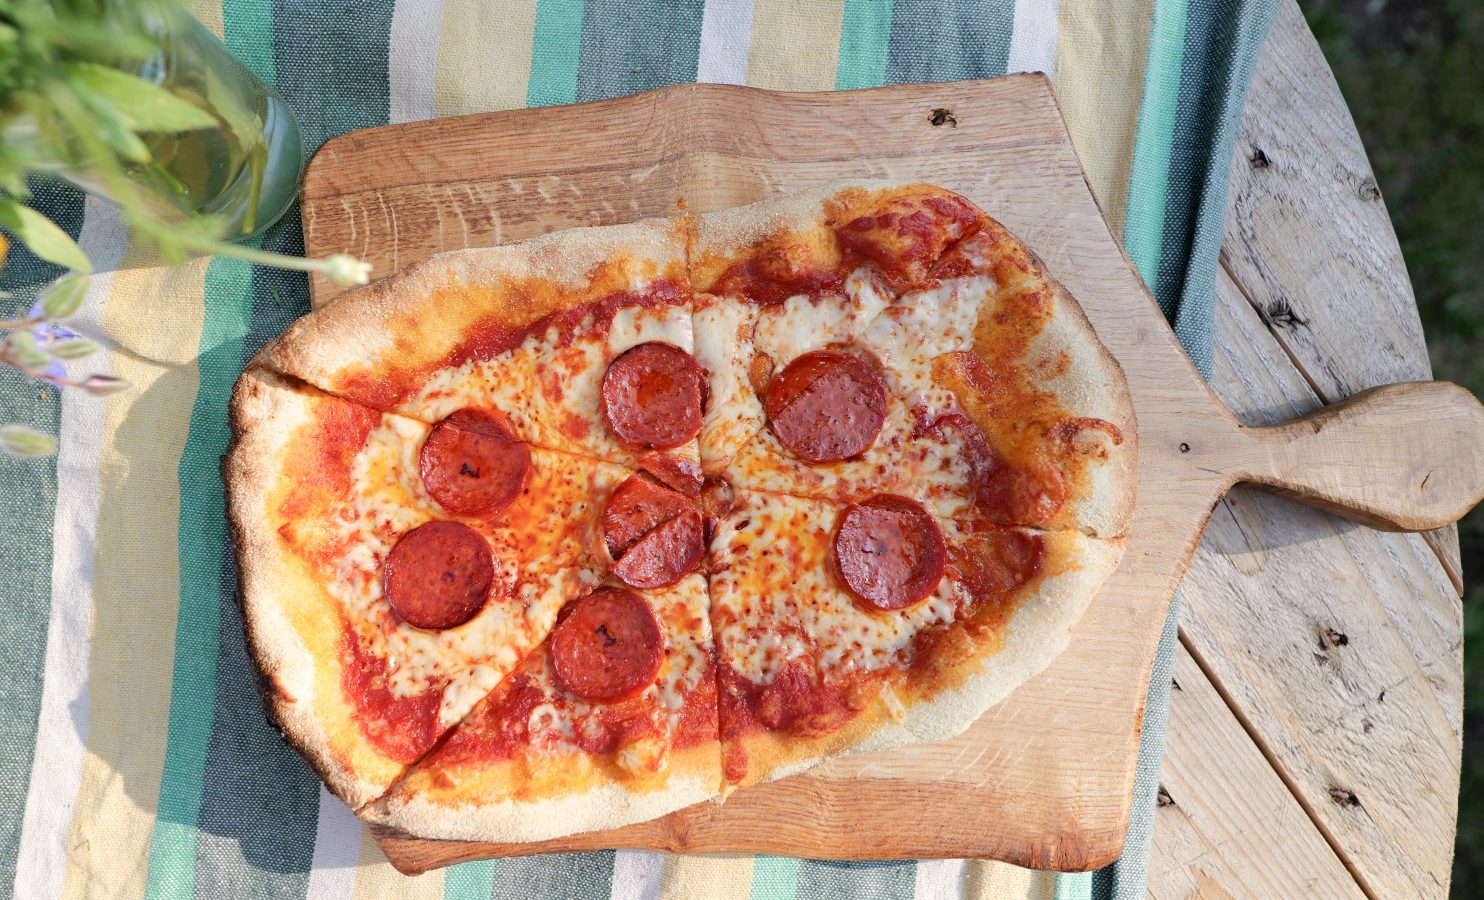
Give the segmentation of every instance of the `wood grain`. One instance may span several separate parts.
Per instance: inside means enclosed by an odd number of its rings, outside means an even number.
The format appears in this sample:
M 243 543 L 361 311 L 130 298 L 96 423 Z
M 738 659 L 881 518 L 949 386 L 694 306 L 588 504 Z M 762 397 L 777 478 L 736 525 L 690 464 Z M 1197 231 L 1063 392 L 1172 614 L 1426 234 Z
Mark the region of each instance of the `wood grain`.
M 1461 613 L 1458 606 L 1457 542 L 1451 528 L 1428 536 L 1378 535 L 1313 516 L 1295 505 L 1237 488 L 1218 509 L 1184 587 L 1182 639 L 1199 653 L 1246 726 L 1313 820 L 1286 819 L 1252 841 L 1182 849 L 1183 860 L 1166 856 L 1157 830 L 1149 871 L 1170 870 L 1199 852 L 1238 853 L 1250 873 L 1263 872 L 1280 847 L 1322 831 L 1373 896 L 1444 896 L 1447 892 L 1461 737 L 1452 724 L 1440 735 L 1424 722 L 1426 715 L 1354 678 L 1353 666 L 1319 668 L 1317 623 L 1326 607 L 1347 616 L 1335 631 L 1349 640 L 1354 619 L 1377 621 L 1400 642 L 1364 641 L 1363 655 L 1391 654 L 1400 670 L 1412 669 L 1433 699 L 1422 702 L 1456 723 L 1461 695 Z M 1288 0 L 1257 66 L 1232 167 L 1224 261 L 1228 273 L 1217 289 L 1216 391 L 1247 424 L 1282 421 L 1375 384 L 1426 377 L 1429 370 L 1405 273 L 1385 211 L 1366 186 L 1370 169 L 1341 95 L 1296 6 Z M 1234 812 L 1185 803 L 1186 814 L 1199 821 L 1192 838 L 1220 835 L 1219 823 Z M 1209 751 L 1175 740 L 1181 723 L 1172 721 L 1165 771 L 1199 764 L 1184 757 Z M 1298 616 L 1274 614 L 1296 590 L 1306 601 Z M 1202 789 L 1219 794 L 1231 789 L 1214 768 Z M 1359 812 L 1347 802 L 1351 790 L 1362 805 L 1369 794 L 1384 796 Z M 1275 570 L 1269 547 L 1281 539 L 1282 569 Z M 1338 730 L 1336 738 L 1318 742 L 1312 733 Z M 1357 569 L 1365 588 L 1350 587 Z M 1436 788 L 1412 794 L 1418 783 Z
M 1362 892 L 1289 791 L 1185 648 L 1177 647 L 1170 704 L 1170 720 L 1148 872 L 1148 894 L 1156 900 L 1172 900 L 1195 896 L 1238 896 L 1288 898 L 1362 897 Z
M 1316 395 L 1328 404 L 1375 385 L 1432 378 L 1427 349 L 1406 268 L 1380 192 L 1338 85 L 1294 0 L 1284 0 L 1255 71 L 1232 163 L 1222 264 Z M 1450 527 L 1428 538 L 1461 593 L 1462 585 L 1456 532 Z
M 1236 476 L 1260 463 L 1262 442 L 1244 435 L 1197 375 L 1098 212 L 1044 77 L 1018 76 L 993 81 L 895 87 L 848 93 L 786 95 L 726 86 L 682 86 L 613 101 L 537 111 L 517 111 L 361 132 L 327 143 L 306 174 L 304 220 L 310 253 L 353 251 L 387 271 L 444 249 L 515 239 L 551 229 L 669 214 L 679 205 L 703 212 L 842 178 L 881 177 L 932 181 L 970 196 L 1024 238 L 1081 302 L 1098 332 L 1126 369 L 1140 426 L 1139 501 L 1126 559 L 1072 635 L 1071 647 L 1054 664 L 956 739 L 941 745 L 840 759 L 791 779 L 740 791 L 723 806 L 705 804 L 628 828 L 527 845 L 458 844 L 379 835 L 389 858 L 409 871 L 482 856 L 610 847 L 787 853 L 832 858 L 978 856 L 1042 868 L 1088 869 L 1112 860 L 1122 846 L 1148 671 L 1169 599 L 1216 500 Z M 953 108 L 958 127 L 933 127 L 928 120 L 933 107 Z M 331 298 L 331 285 L 315 283 L 317 302 Z M 1400 507 L 1386 511 L 1400 522 L 1416 511 Z

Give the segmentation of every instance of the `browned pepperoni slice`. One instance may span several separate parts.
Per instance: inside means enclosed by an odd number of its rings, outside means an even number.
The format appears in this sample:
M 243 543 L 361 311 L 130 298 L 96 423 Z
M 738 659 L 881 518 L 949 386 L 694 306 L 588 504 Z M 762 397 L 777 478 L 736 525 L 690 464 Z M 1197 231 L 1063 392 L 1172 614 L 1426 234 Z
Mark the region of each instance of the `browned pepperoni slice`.
M 848 508 L 840 519 L 833 541 L 833 559 L 835 570 L 848 590 L 862 602 L 875 609 L 887 611 L 904 609 L 919 603 L 933 593 L 944 574 L 946 555 L 945 541 L 938 525 L 920 504 L 896 495 L 881 494 Z
M 653 476 L 662 484 L 690 497 L 699 496 L 703 486 L 703 477 L 697 463 L 690 460 L 680 459 L 660 453 L 648 453 L 637 459 L 641 469 Z
M 383 591 L 394 612 L 405 622 L 419 628 L 439 630 L 455 627 L 471 620 L 486 605 L 493 577 L 493 561 L 488 544 L 477 531 L 460 523 L 448 521 L 431 521 L 415 528 L 403 535 L 389 553 L 383 569 Z
M 621 444 L 635 451 L 674 448 L 695 437 L 702 427 L 704 373 L 693 357 L 682 349 L 663 342 L 650 342 L 630 348 L 611 363 L 602 380 L 600 404 L 602 415 L 609 429 Z
M 647 533 L 630 547 L 612 568 L 612 573 L 627 584 L 637 588 L 648 589 L 666 587 L 674 584 L 697 566 L 704 551 L 703 521 L 700 512 L 694 509 L 688 509 Z
M 551 637 L 550 650 L 557 680 L 563 688 L 585 700 L 608 703 L 630 699 L 655 681 L 664 656 L 664 641 L 659 621 L 646 601 L 629 591 L 613 588 L 601 588 L 574 601 L 565 608 Z
M 464 407 L 435 424 L 423 445 L 420 455 L 420 472 L 427 491 L 445 509 L 459 515 L 489 516 L 498 513 L 514 501 L 525 487 L 530 466 L 530 453 L 527 445 L 516 437 L 508 422 L 497 412 Z
M 618 486 L 610 495 L 603 507 L 601 518 L 604 539 L 611 556 L 617 560 L 637 541 L 652 530 L 690 507 L 690 501 L 679 493 L 640 476 L 631 476 Z
M 841 351 L 823 350 L 804 354 L 793 361 L 771 380 L 765 403 L 769 426 L 782 444 L 799 458 L 811 463 L 824 463 L 855 457 L 869 448 L 881 430 L 886 414 L 886 387 L 880 375 L 866 362 L 857 356 Z

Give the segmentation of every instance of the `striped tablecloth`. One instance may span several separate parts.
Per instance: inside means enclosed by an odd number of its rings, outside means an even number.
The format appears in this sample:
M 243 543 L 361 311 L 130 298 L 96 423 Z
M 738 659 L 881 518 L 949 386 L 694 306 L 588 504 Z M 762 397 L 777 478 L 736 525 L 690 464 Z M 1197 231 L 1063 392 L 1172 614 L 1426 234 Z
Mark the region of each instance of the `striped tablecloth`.
M 394 873 L 359 824 L 264 721 L 244 648 L 217 464 L 227 442 L 226 400 L 243 362 L 308 307 L 304 277 L 221 260 L 163 268 L 125 233 L 110 205 L 59 186 L 41 186 L 35 202 L 78 238 L 98 267 L 78 327 L 110 347 L 92 363 L 132 382 L 131 390 L 104 400 L 57 392 L 0 372 L 0 421 L 20 420 L 61 434 L 56 459 L 0 459 L 0 614 L 0 883 L 22 897 L 507 897 L 1026 897 L 1141 896 L 1165 715 L 1170 647 L 1152 683 L 1134 818 L 1124 860 L 1100 874 L 1065 876 L 964 861 L 843 864 L 770 857 L 700 858 L 638 852 L 594 853 L 467 864 L 411 880 Z M 806 91 L 982 77 L 1029 69 L 1052 73 L 1074 140 L 1104 210 L 1200 366 L 1209 365 L 1212 292 L 1233 134 L 1248 76 L 1276 0 L 1132 0 L 1116 7 L 1096 0 L 671 0 L 199 0 L 192 9 L 239 58 L 282 92 L 300 118 L 310 148 L 351 129 L 445 115 L 603 98 L 694 79 Z M 17 306 L 56 272 L 16 249 L 2 280 Z M 295 253 L 303 248 L 296 213 L 267 233 L 263 246 Z

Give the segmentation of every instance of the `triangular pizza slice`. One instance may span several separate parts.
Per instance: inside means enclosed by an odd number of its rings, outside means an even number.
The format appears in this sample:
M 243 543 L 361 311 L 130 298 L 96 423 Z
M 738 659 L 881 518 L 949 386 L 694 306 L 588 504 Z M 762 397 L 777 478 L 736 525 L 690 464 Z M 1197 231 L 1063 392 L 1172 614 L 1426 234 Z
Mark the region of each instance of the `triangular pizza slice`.
M 1071 628 L 1122 554 L 1122 540 L 1098 540 L 1076 532 L 1050 532 L 939 519 L 907 497 L 880 494 L 851 505 L 742 491 L 716 525 L 712 543 L 711 622 L 715 636 L 726 790 L 788 775 L 843 752 L 946 739 L 963 731 L 989 707 L 1042 669 L 1066 646 Z
M 640 592 L 616 583 L 605 584 L 566 605 L 549 637 L 430 754 L 411 768 L 388 794 L 364 812 L 368 818 L 426 838 L 533 841 L 643 821 L 715 796 L 721 777 L 715 677 L 705 577 L 692 573 L 668 588 Z
M 937 258 L 922 285 L 901 295 L 848 344 L 808 353 L 773 373 L 761 390 L 767 424 L 734 456 L 723 475 L 735 486 L 850 502 L 882 491 L 910 495 L 941 517 L 981 517 L 1003 525 L 1080 530 L 1095 536 L 1117 536 L 1126 532 L 1134 500 L 1135 422 L 1122 372 L 1096 338 L 1078 306 L 1027 249 L 993 220 L 983 216 L 976 229 Z
M 354 808 L 372 799 L 492 688 L 543 638 L 565 602 L 592 589 L 609 564 L 600 523 L 604 498 L 631 475 L 624 468 L 525 445 L 513 438 L 497 412 L 461 409 L 432 426 L 332 396 L 255 367 L 238 382 L 231 409 L 237 442 L 225 463 L 231 514 L 241 562 L 246 627 L 265 676 L 265 704 L 340 797 Z
M 645 465 L 668 478 L 699 482 L 697 435 L 700 429 L 706 378 L 694 359 L 690 295 L 685 269 L 687 220 L 650 220 L 629 225 L 569 230 L 511 245 L 445 253 L 408 268 L 302 318 L 264 352 L 267 363 L 275 369 L 362 404 L 432 423 L 465 406 L 500 409 L 521 439 L 533 445 L 631 466 Z

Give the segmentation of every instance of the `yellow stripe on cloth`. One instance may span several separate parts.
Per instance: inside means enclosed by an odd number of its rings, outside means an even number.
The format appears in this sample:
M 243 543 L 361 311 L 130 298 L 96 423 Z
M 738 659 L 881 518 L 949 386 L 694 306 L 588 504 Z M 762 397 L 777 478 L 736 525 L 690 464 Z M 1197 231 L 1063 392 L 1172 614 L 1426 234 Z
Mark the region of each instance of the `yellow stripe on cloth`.
M 1127 205 L 1129 181 L 1143 87 L 1145 63 L 1155 0 L 1132 0 L 1120 6 L 1118 15 L 1107 15 L 1107 6 L 1099 0 L 1059 0 L 1055 89 L 1075 146 L 1095 194 L 1114 235 L 1122 236 Z
M 443 900 L 444 869 L 437 869 L 418 876 L 411 877 L 401 874 L 387 860 L 372 836 L 370 828 L 363 828 L 361 847 L 356 869 L 353 897 L 359 900 Z
M 131 382 L 130 389 L 107 400 L 100 458 L 99 526 L 94 579 L 95 633 L 90 659 L 86 749 L 69 840 L 69 856 L 63 891 L 65 897 L 138 896 L 143 892 L 165 752 L 180 579 L 178 548 L 179 466 L 199 381 L 194 356 L 203 326 L 205 259 L 177 267 L 154 266 L 131 249 L 112 281 L 102 315 L 107 338 L 114 346 L 112 373 Z
M 724 900 L 750 896 L 754 862 L 752 855 L 721 855 L 691 856 L 667 854 L 659 899 L 664 900 Z
M 1056 887 L 1056 873 L 1020 868 L 1003 862 L 976 860 L 970 860 L 965 864 L 963 894 L 963 900 L 1053 900 Z
M 435 91 L 436 115 L 444 116 L 518 108 L 526 105 L 536 13 L 536 0 L 515 0 L 493 4 L 485 0 L 445 0 L 441 36 L 439 42 Z
M 801 3 L 794 0 L 756 0 L 753 7 L 752 29 L 747 80 L 750 85 L 765 89 L 796 91 L 821 91 L 834 89 L 845 0 L 823 0 L 813 3 Z

